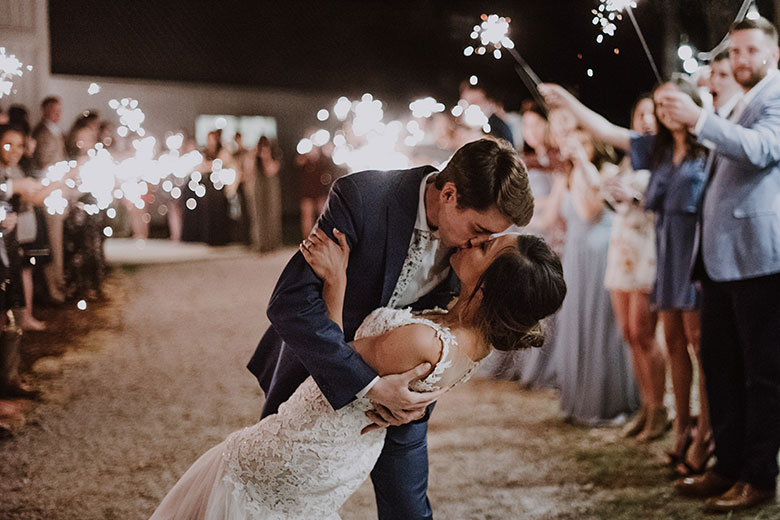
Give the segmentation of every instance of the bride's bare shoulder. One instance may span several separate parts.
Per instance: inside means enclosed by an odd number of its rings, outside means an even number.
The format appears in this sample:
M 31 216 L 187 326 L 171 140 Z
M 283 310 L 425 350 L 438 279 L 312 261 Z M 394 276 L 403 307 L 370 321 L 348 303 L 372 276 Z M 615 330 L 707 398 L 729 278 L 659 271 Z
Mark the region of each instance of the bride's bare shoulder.
M 439 361 L 442 349 L 442 344 L 434 328 L 422 323 L 413 323 L 394 328 L 374 338 L 370 347 L 361 353 L 366 362 L 374 368 L 379 375 L 396 374 L 409 370 L 426 361 L 430 363 L 432 367 Z

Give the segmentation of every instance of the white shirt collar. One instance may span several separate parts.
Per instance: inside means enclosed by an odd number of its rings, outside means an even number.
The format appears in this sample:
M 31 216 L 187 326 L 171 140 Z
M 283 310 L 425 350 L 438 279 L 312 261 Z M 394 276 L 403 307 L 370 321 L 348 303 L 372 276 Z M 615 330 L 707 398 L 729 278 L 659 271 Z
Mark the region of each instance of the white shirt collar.
M 425 204 L 425 197 L 426 187 L 430 178 L 438 173 L 434 171 L 423 178 L 420 186 L 419 193 L 418 211 L 414 227 L 416 230 L 431 231 L 438 238 L 438 231 L 432 231 L 427 222 L 427 218 Z
M 44 118 L 44 123 L 47 128 L 56 136 L 58 136 L 62 134 L 62 130 L 56 124 L 49 120 L 45 119 Z
M 738 102 L 743 96 L 744 94 L 738 91 L 738 92 L 734 94 L 722 105 L 716 111 L 717 115 L 726 118 L 730 115 L 732 111 Z

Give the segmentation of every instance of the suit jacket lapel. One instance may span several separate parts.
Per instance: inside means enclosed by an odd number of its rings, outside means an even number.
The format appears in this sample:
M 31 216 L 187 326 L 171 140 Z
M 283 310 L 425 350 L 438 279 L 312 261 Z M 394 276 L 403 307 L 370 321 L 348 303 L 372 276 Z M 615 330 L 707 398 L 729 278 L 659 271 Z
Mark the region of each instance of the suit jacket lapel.
M 406 258 L 413 231 L 418 209 L 419 193 L 420 184 L 425 176 L 436 169 L 428 166 L 415 169 L 401 175 L 395 193 L 395 200 L 387 207 L 387 232 L 385 250 L 387 254 L 381 299 L 381 305 L 385 306 L 391 297 Z

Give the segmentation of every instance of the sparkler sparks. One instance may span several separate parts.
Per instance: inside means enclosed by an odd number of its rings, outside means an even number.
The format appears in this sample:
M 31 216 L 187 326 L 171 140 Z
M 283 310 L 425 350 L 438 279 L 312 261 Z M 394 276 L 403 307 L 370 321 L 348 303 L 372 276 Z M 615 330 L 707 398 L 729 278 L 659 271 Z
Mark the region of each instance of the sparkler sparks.
M 479 44 L 476 47 L 472 45 L 467 46 L 464 50 L 464 56 L 470 56 L 476 52 L 479 55 L 484 55 L 490 47 L 492 48 L 494 57 L 499 60 L 502 56 L 501 49 L 503 47 L 509 49 L 514 48 L 514 42 L 508 37 L 509 25 L 511 19 L 508 17 L 501 17 L 496 14 L 487 15 L 483 14 L 481 17 L 482 21 L 479 25 L 475 25 L 471 34 L 471 39 L 478 40 Z
M 32 66 L 25 66 L 15 55 L 7 54 L 4 47 L 0 47 L 0 99 L 5 95 L 10 95 L 13 91 L 13 82 L 15 78 L 23 76 L 23 67 L 27 70 L 32 70 Z
M 629 0 L 600 0 L 598 8 L 591 11 L 594 16 L 592 23 L 600 27 L 601 32 L 596 38 L 597 43 L 602 43 L 605 35 L 614 36 L 616 28 L 615 22 L 622 20 L 622 11 L 636 6 L 636 2 Z

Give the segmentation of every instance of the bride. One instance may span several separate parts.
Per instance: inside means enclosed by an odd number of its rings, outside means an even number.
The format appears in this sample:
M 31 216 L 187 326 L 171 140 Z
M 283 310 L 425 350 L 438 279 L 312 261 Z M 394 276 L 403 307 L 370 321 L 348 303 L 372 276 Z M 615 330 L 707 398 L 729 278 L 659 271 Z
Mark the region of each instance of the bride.
M 152 515 L 151 520 L 325 519 L 338 520 L 338 510 L 367 478 L 381 452 L 386 429 L 372 424 L 365 414 L 374 407 L 367 398 L 360 398 L 334 412 L 310 376 L 277 411 L 254 425 L 234 433 L 200 457 L 178 481 Z M 402 373 L 426 361 L 431 365 L 429 373 L 409 387 L 422 392 L 449 388 L 466 380 L 491 349 L 510 350 L 542 345 L 539 320 L 559 309 L 566 291 L 560 260 L 539 237 L 506 233 L 471 249 L 460 249 L 451 256 L 450 263 L 461 282 L 460 295 L 448 311 L 438 309 L 413 315 L 408 309 L 379 308 L 372 312 L 358 329 L 352 347 L 381 375 Z M 323 279 L 323 296 L 331 319 L 341 326 L 349 250 L 344 235 L 334 229 L 338 245 L 317 228 L 309 238 L 312 245 L 300 251 L 318 276 Z

